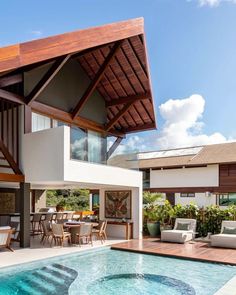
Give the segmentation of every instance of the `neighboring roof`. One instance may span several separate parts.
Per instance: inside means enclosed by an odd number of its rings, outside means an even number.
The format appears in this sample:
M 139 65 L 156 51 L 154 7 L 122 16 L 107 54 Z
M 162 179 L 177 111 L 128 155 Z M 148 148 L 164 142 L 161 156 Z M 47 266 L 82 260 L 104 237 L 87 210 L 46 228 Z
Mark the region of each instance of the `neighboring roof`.
M 69 54 L 73 58 L 78 61 L 92 81 L 95 80 L 100 73 L 102 67 L 106 66 L 102 78 L 96 86 L 96 88 L 104 98 L 107 106 L 107 114 L 108 130 L 112 129 L 110 123 L 111 121 L 113 130 L 123 133 L 137 132 L 156 128 L 155 116 L 147 55 L 145 41 L 143 17 L 130 20 L 63 34 L 1 48 L 0 49 L 0 76 L 16 73 L 21 73 L 52 61 L 56 61 L 60 58 Z M 108 65 L 104 65 L 114 51 L 115 56 Z
M 165 158 L 156 158 L 141 160 L 139 160 L 139 168 L 144 168 L 151 167 L 149 168 L 161 167 L 159 168 L 164 167 L 181 166 L 185 165 L 190 161 L 193 156 L 188 156 L 188 155 L 186 156 L 169 157 Z
M 171 150 L 159 151 L 160 155 L 161 156 L 151 157 L 155 152 L 139 153 L 137 155 L 139 159 L 139 168 L 156 168 L 182 166 L 194 166 L 211 164 L 215 164 L 232 163 L 236 162 L 236 142 L 227 143 L 210 145 L 199 147 L 175 149 Z M 168 154 L 168 151 L 170 155 L 172 152 L 172 156 L 167 157 L 163 157 L 163 154 Z M 182 156 L 175 156 L 179 152 Z M 190 156 L 190 151 L 193 153 Z

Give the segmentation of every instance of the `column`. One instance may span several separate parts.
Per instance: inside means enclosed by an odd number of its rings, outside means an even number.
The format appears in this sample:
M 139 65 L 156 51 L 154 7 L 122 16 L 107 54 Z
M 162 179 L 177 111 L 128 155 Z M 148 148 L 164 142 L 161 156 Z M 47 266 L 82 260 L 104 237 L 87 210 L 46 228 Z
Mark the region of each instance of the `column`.
M 30 247 L 30 184 L 28 183 L 20 183 L 20 247 L 25 248 Z

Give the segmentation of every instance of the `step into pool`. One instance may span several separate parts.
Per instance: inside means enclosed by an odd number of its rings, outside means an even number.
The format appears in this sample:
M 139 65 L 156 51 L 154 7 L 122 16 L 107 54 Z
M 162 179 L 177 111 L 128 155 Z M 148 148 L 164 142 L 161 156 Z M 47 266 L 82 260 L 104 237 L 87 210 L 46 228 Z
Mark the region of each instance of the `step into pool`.
M 95 250 L 91 250 L 83 253 L 67 255 L 31 263 L 19 265 L 15 267 L 4 268 L 0 269 L 0 295 L 64 295 L 68 294 L 73 295 L 139 295 L 143 294 L 174 295 L 212 295 L 236 275 L 236 267 L 234 266 L 209 263 L 163 257 L 113 250 L 109 248 Z

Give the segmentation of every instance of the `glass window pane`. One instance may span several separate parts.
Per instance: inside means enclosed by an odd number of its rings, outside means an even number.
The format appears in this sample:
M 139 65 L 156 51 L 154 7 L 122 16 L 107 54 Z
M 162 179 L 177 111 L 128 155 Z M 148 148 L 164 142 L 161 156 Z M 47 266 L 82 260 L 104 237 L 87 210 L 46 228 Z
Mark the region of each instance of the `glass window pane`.
M 51 120 L 50 118 L 36 113 L 32 113 L 32 132 L 34 132 L 51 128 Z
M 229 200 L 228 205 L 236 205 L 236 193 L 229 193 Z
M 105 140 L 101 135 L 100 133 L 92 131 L 88 131 L 88 160 L 89 162 L 98 163 L 102 163 L 105 161 L 106 155 L 106 151 Z
M 219 205 L 222 206 L 228 206 L 229 201 L 229 197 L 228 194 L 223 194 L 219 195 Z
M 72 127 L 71 130 L 70 142 L 71 146 L 71 158 L 73 159 L 86 161 L 88 160 L 87 145 L 87 133 L 83 130 L 79 128 L 76 127 Z

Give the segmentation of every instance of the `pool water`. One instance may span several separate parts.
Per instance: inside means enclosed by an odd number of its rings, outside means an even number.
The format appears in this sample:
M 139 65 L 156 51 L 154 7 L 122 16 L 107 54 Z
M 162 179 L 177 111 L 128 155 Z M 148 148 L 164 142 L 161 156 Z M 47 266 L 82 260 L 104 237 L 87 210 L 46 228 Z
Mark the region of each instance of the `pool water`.
M 19 266 L 1 269 L 0 274 L 0 295 L 11 295 L 15 294 L 20 295 L 63 295 L 67 294 L 74 295 L 136 295 L 146 294 L 171 295 L 212 295 L 236 274 L 236 267 L 227 265 L 215 264 L 148 255 L 106 249 L 88 251 L 83 253 L 67 255 L 28 264 L 19 265 Z

